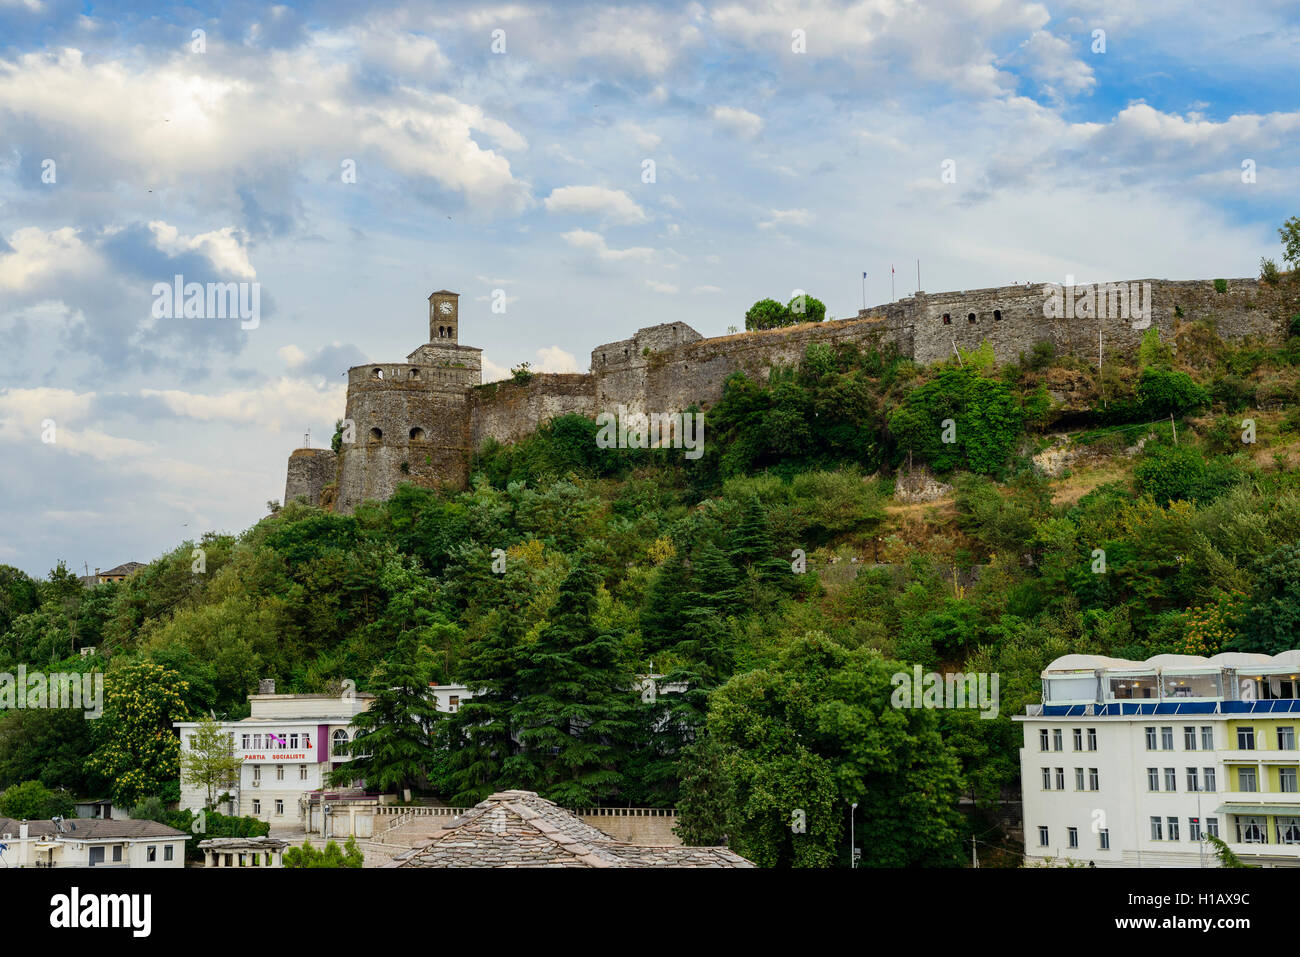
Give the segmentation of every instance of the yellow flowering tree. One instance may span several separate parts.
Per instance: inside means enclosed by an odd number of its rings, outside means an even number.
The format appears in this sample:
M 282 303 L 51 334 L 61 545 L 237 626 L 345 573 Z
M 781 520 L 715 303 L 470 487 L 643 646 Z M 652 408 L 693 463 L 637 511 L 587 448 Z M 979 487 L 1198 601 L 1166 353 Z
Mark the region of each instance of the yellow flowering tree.
M 189 713 L 182 696 L 188 686 L 176 671 L 142 660 L 106 674 L 104 708 L 95 730 L 97 745 L 88 762 L 91 768 L 109 781 L 112 799 L 116 805 L 132 807 L 151 796 L 158 796 L 165 802 L 179 799 L 180 743 L 172 722 L 186 719 Z

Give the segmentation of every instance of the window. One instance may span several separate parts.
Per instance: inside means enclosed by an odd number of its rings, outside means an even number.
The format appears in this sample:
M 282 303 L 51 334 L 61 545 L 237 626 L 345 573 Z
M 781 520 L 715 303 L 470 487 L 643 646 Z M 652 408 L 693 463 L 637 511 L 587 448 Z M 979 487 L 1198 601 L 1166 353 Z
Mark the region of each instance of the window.
M 1044 847 L 1048 846 L 1049 842 L 1049 834 L 1048 827 L 1044 826 L 1038 826 L 1039 846 Z
M 254 750 L 261 750 L 262 746 L 262 735 L 260 733 L 252 735 L 252 745 Z
M 113 862 L 122 862 L 122 857 L 123 849 L 121 845 L 114 845 L 112 849 L 112 858 Z
M 296 732 L 289 735 L 289 748 L 296 750 L 299 746 L 299 736 Z
M 1064 769 L 1059 767 L 1055 769 L 1056 790 L 1065 790 L 1065 784 Z
M 336 753 L 344 753 L 348 740 L 347 732 L 343 729 L 336 729 L 332 735 L 332 743 Z
M 372 374 L 373 378 L 378 379 L 383 379 L 383 372 L 382 368 L 377 367 L 372 370 Z
M 1214 750 L 1213 737 L 1213 730 L 1212 726 L 1201 726 L 1202 750 Z
M 1042 769 L 1042 786 L 1044 790 L 1051 790 L 1051 773 L 1049 768 L 1044 767 Z
M 251 736 L 248 734 L 241 734 L 241 746 L 243 750 L 250 750 L 250 740 Z
M 1277 834 L 1277 842 L 1281 844 L 1300 844 L 1300 817 L 1288 816 L 1280 816 L 1276 818 Z
M 1186 768 L 1187 778 L 1187 790 L 1190 792 L 1199 792 L 1198 768 L 1193 767 Z
M 1297 767 L 1283 767 L 1279 769 L 1280 779 L 1280 790 L 1285 793 L 1297 793 Z
M 460 700 L 458 695 L 451 695 L 449 698 L 448 705 L 449 711 L 454 712 L 458 711 L 459 704 Z
M 1205 831 L 1207 836 L 1219 837 L 1219 823 L 1217 817 L 1207 817 L 1205 823 Z
M 1063 730 L 1059 729 L 1053 729 L 1053 750 L 1057 752 L 1063 751 Z
M 1199 818 L 1195 817 L 1188 818 L 1189 828 L 1189 840 L 1194 841 L 1198 841 L 1202 840 L 1201 826 Z
M 1108 829 L 1099 829 L 1099 848 L 1102 850 L 1110 850 L 1109 832 Z
M 1080 791 L 1084 790 L 1084 769 L 1080 767 L 1074 769 L 1075 773 L 1075 789 Z
M 1292 751 L 1295 750 L 1295 735 L 1293 726 L 1277 728 L 1278 750 Z
M 1099 791 L 1099 772 L 1097 768 L 1089 768 L 1089 790 L 1094 791 Z
M 993 313 L 993 317 L 995 321 L 1002 321 L 1002 314 L 1000 310 L 995 309 Z
M 1212 792 L 1216 791 L 1216 775 L 1214 767 L 1207 767 L 1203 769 L 1204 786 L 1204 790 L 1208 792 Z
M 1146 750 L 1156 750 L 1156 731 L 1155 727 L 1146 727 L 1145 732 Z
M 304 765 L 299 765 L 299 780 L 303 781 L 307 780 L 307 765 L 303 764 Z
M 1150 816 L 1151 839 L 1157 841 L 1162 840 L 1162 819 L 1158 816 Z
M 260 799 L 252 799 L 252 813 L 255 815 L 259 815 L 261 812 L 261 803 Z
M 973 312 L 968 313 L 968 323 L 972 324 L 976 323 L 976 314 Z
M 278 816 L 282 816 L 284 812 L 284 803 L 283 799 L 276 799 L 275 804 L 275 814 Z
M 1161 746 L 1163 750 L 1173 750 L 1174 744 L 1173 727 L 1161 727 Z
M 1073 748 L 1075 751 L 1079 751 L 1083 750 L 1082 737 L 1082 729 L 1078 728 L 1074 728 L 1072 733 L 1073 743 Z
M 276 765 L 276 777 L 277 781 L 284 781 L 284 767 L 281 765 Z
M 382 430 L 377 427 L 371 427 L 369 434 L 369 438 L 372 443 L 377 443 L 381 441 L 383 436 Z
M 1237 836 L 1237 843 L 1266 843 L 1266 818 L 1262 816 L 1238 816 L 1236 828 Z
M 1159 772 L 1157 768 L 1147 768 L 1148 784 L 1148 790 L 1154 792 L 1159 791 Z
M 1197 750 L 1197 740 L 1196 729 L 1193 725 L 1189 727 L 1184 727 L 1184 746 L 1186 750 Z
M 951 324 L 951 318 L 949 313 L 944 313 L 942 318 L 943 324 Z
M 1039 733 L 1040 751 L 1046 752 L 1049 748 L 1049 731 L 1044 727 Z
M 253 770 L 253 782 L 260 782 L 261 778 L 261 765 L 254 765 Z
M 148 845 L 146 851 L 146 858 L 147 862 L 156 862 L 157 858 L 157 845 Z
M 1255 748 L 1253 727 L 1237 727 L 1237 748 L 1240 750 L 1252 750 Z
M 1088 751 L 1097 751 L 1097 735 L 1095 727 L 1087 729 L 1088 743 Z
M 1238 790 L 1242 792 L 1255 792 L 1257 788 L 1256 770 L 1253 768 L 1243 768 L 1238 768 L 1238 781 L 1239 785 Z
M 409 438 L 413 441 L 422 441 L 424 438 L 424 430 L 419 427 L 412 427 L 409 432 Z
M 1179 840 L 1179 818 L 1171 816 L 1167 818 L 1168 834 L 1168 840 L 1173 841 Z
M 1078 847 L 1078 827 L 1068 827 L 1067 829 L 1068 847 L 1073 849 Z
M 174 845 L 168 845 L 164 846 L 164 861 L 174 861 L 174 852 L 175 850 Z
M 1176 769 L 1172 768 L 1164 768 L 1165 791 L 1176 791 Z

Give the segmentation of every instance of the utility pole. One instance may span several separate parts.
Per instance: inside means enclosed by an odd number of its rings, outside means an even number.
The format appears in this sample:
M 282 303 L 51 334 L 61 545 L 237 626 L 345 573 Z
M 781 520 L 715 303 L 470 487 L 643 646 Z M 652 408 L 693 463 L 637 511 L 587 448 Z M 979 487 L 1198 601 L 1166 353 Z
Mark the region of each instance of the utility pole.
M 978 861 L 975 837 L 972 835 L 971 839 L 972 849 L 972 868 L 977 870 L 979 866 Z
M 918 257 L 917 262 L 917 291 L 919 292 L 921 289 L 921 282 L 920 263 Z
M 851 806 L 851 869 L 856 869 L 859 853 L 855 838 L 855 815 L 857 804 L 855 801 Z
M 1173 432 L 1173 439 L 1176 446 L 1178 445 L 1178 439 L 1176 429 L 1176 425 L 1172 411 L 1170 415 L 1171 424 L 1171 428 Z

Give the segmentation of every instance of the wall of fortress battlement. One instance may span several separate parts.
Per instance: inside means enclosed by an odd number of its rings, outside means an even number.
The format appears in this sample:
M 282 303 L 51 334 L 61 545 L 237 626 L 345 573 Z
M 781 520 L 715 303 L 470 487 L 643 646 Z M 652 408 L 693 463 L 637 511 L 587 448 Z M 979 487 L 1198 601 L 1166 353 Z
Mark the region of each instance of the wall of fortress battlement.
M 1140 309 L 1150 306 L 1150 323 L 1170 342 L 1184 323 L 1207 321 L 1223 339 L 1280 338 L 1290 317 L 1300 312 L 1300 287 L 1287 281 L 1273 287 L 1253 279 L 1231 279 L 1221 294 L 1213 281 L 1136 280 L 1124 284 L 1138 292 L 1128 315 L 1046 318 L 1043 307 L 1052 289 L 1043 283 L 910 296 L 860 311 L 854 318 L 706 338 L 681 321 L 640 329 L 631 337 L 594 348 L 589 374 L 534 374 L 525 382 L 509 380 L 479 386 L 478 350 L 463 346 L 419 346 L 408 363 L 378 363 L 349 370 L 347 417 L 356 423 L 356 440 L 338 456 L 336 509 L 350 513 L 364 499 L 387 499 L 399 483 L 466 485 L 470 455 L 490 437 L 504 443 L 516 441 L 558 415 L 575 414 L 593 417 L 602 412 L 675 412 L 695 405 L 705 410 L 720 399 L 727 378 L 738 371 L 764 381 L 773 366 L 797 366 L 809 344 L 853 343 L 861 348 L 893 346 L 922 365 L 949 359 L 956 348 L 975 349 L 988 340 L 998 362 L 1014 361 L 1044 341 L 1052 344 L 1057 354 L 1096 359 L 1099 333 L 1107 357 L 1135 354 L 1146 328 Z M 327 468 L 320 462 L 292 461 L 285 495 L 318 503 Z

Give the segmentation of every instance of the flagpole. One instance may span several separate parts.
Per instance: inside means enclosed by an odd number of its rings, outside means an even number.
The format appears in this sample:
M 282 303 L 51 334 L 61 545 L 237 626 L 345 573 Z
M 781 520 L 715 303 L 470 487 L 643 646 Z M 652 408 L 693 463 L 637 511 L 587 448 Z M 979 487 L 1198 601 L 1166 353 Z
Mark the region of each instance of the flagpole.
M 891 302 L 896 301 L 894 284 L 895 272 L 894 268 L 891 264 Z
M 865 286 L 866 272 L 863 272 L 862 279 L 862 297 L 863 305 L 862 307 L 865 312 L 866 307 L 865 292 Z

